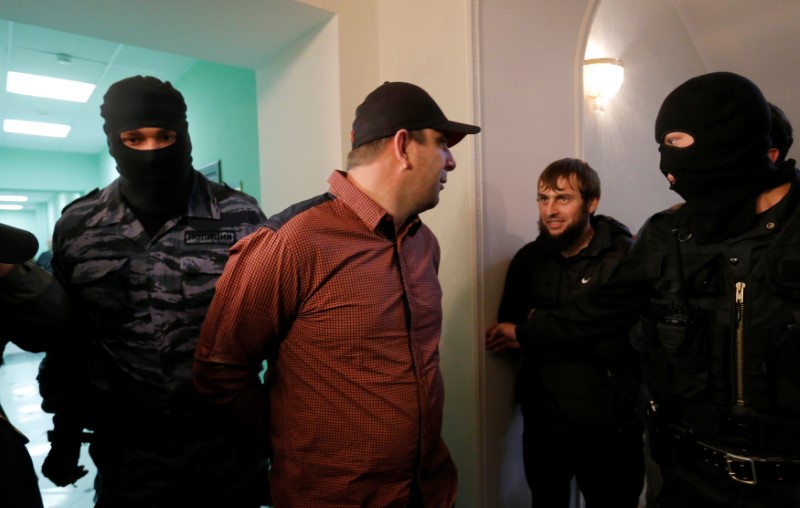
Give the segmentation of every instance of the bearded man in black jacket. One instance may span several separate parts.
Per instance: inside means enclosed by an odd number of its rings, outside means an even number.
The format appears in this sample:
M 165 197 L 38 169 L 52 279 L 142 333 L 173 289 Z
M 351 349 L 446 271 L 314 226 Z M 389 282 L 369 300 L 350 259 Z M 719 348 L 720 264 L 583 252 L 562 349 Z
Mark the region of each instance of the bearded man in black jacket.
M 639 383 L 638 358 L 628 339 L 628 328 L 622 325 L 608 340 L 583 344 L 559 344 L 551 348 L 522 348 L 523 362 L 515 392 L 523 414 L 523 453 L 526 476 L 532 495 L 532 506 L 567 507 L 570 499 L 570 482 L 574 475 L 588 506 L 635 508 L 644 483 L 644 466 L 642 448 L 642 426 L 635 412 Z M 538 181 L 539 237 L 519 250 L 510 264 L 498 316 L 500 322 L 525 323 L 534 309 L 557 309 L 567 306 L 579 295 L 607 281 L 633 242 L 627 227 L 609 217 L 595 214 L 600 198 L 600 182 L 597 174 L 585 161 L 567 158 L 552 163 L 542 173 Z M 496 351 L 519 350 L 519 343 L 494 334 L 492 327 L 487 333 L 487 348 Z

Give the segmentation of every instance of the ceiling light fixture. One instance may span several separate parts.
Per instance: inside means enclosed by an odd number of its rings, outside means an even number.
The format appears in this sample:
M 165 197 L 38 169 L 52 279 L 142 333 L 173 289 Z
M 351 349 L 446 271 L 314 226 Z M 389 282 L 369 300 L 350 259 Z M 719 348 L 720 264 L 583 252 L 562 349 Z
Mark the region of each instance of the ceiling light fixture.
M 4 204 L 0 204 L 0 210 L 22 210 L 24 206 L 20 205 Z
M 7 119 L 3 123 L 3 129 L 5 132 L 12 133 L 33 135 L 51 137 L 62 138 L 66 138 L 71 128 L 69 125 L 19 120 Z
M 25 202 L 29 200 L 28 196 L 20 195 L 0 195 L 0 201 L 9 202 Z
M 609 100 L 614 96 L 621 86 L 624 80 L 624 69 L 622 60 L 614 58 L 585 59 L 583 69 L 584 94 L 590 102 L 593 112 L 602 114 L 605 113 L 605 108 Z
M 61 100 L 86 103 L 96 87 L 94 84 L 77 81 L 9 71 L 7 75 L 7 81 L 6 90 L 11 93 Z

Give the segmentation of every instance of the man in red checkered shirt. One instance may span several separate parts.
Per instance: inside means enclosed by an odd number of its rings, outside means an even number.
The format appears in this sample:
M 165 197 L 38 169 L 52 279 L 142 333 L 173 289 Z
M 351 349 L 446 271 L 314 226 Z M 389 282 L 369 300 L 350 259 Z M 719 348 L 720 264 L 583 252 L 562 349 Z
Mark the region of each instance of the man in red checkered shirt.
M 449 149 L 468 134 L 478 133 L 478 126 L 449 121 L 426 91 L 412 84 L 389 81 L 371 92 L 356 111 L 347 171 L 332 172 L 329 192 L 294 205 L 268 220 L 267 225 L 234 246 L 203 327 L 195 358 L 195 386 L 221 404 L 231 408 L 267 449 L 271 459 L 271 489 L 275 507 L 416 507 L 451 508 L 456 497 L 456 470 L 441 436 L 444 389 L 438 351 L 442 320 L 440 283 L 437 276 L 440 252 L 436 238 L 417 215 L 435 206 L 449 174 L 457 165 Z M 269 367 L 263 385 L 258 374 L 265 359 Z

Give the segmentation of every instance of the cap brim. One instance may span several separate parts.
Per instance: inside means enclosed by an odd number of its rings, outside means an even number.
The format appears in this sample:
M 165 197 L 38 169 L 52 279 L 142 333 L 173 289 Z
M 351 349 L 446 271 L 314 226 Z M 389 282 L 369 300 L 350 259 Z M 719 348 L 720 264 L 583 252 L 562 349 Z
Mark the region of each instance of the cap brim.
M 0 224 L 0 263 L 16 264 L 24 262 L 33 258 L 37 251 L 39 245 L 35 236 L 27 231 L 3 224 Z
M 449 121 L 432 127 L 431 128 L 445 133 L 448 137 L 448 146 L 451 147 L 455 145 L 463 139 L 466 135 L 479 133 L 481 129 L 477 126 L 458 122 Z

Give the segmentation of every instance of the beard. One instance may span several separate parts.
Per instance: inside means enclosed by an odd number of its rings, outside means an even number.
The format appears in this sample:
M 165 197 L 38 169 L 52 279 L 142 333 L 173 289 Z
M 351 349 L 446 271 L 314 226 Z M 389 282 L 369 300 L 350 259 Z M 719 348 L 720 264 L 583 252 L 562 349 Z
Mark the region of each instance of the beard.
M 582 236 L 587 224 L 590 220 L 590 214 L 585 209 L 580 220 L 567 227 L 561 234 L 553 235 L 548 231 L 540 216 L 538 223 L 539 232 L 540 234 L 538 240 L 544 243 L 546 247 L 554 252 L 560 253 L 564 251 L 570 250 L 573 246 Z

